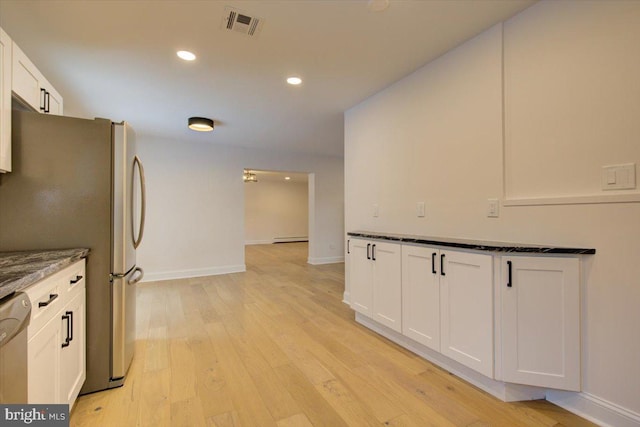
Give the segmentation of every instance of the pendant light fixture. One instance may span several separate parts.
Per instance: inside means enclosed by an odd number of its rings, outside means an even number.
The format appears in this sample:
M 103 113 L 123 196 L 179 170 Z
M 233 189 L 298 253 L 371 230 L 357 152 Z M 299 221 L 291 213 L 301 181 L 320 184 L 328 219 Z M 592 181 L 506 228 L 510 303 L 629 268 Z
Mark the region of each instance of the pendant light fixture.
M 201 117 L 190 117 L 188 120 L 188 126 L 191 130 L 203 132 L 212 131 L 214 128 L 214 124 L 213 120 L 207 118 Z

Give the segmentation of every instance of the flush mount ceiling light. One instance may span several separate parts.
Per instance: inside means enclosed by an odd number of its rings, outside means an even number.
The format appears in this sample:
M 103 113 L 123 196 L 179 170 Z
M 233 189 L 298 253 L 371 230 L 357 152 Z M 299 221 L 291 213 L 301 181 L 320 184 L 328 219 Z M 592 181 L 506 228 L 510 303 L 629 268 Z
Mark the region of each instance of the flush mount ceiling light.
M 256 174 L 250 171 L 245 169 L 243 172 L 243 181 L 247 183 L 249 183 L 258 182 Z
M 294 76 L 292 76 L 287 78 L 287 83 L 291 85 L 299 85 L 302 83 L 302 79 L 300 77 Z
M 178 51 L 177 54 L 178 57 L 186 61 L 192 61 L 196 59 L 196 55 L 194 53 L 187 51 Z
M 196 131 L 205 132 L 214 130 L 214 124 L 213 120 L 207 118 L 199 117 L 190 117 L 188 120 L 188 125 L 189 129 Z

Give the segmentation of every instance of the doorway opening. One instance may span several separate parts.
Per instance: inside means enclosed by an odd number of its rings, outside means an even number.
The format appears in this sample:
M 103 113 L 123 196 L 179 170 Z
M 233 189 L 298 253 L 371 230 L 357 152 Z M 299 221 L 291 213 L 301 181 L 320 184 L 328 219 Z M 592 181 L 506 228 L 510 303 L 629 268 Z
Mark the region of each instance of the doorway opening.
M 313 175 L 305 172 L 280 171 L 245 168 L 243 172 L 244 182 L 244 219 L 245 245 L 271 244 L 297 242 L 308 242 L 308 252 L 311 252 L 313 223 L 313 188 L 314 182 Z

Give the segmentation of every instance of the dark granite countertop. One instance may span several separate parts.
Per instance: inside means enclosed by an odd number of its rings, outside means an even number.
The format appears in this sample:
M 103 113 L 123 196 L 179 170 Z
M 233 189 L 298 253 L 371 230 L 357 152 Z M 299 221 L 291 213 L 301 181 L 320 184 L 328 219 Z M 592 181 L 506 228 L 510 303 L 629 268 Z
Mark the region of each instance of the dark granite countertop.
M 576 248 L 560 247 L 548 245 L 522 244 L 503 242 L 496 242 L 454 238 L 419 236 L 367 231 L 355 231 L 346 233 L 350 236 L 391 241 L 396 241 L 402 243 L 411 243 L 476 250 L 480 251 L 495 252 L 554 254 L 595 254 L 596 250 L 592 248 Z
M 0 299 L 4 298 L 24 289 L 44 278 L 61 270 L 88 255 L 90 249 L 80 248 L 73 249 L 50 250 L 34 251 L 6 252 L 0 252 Z

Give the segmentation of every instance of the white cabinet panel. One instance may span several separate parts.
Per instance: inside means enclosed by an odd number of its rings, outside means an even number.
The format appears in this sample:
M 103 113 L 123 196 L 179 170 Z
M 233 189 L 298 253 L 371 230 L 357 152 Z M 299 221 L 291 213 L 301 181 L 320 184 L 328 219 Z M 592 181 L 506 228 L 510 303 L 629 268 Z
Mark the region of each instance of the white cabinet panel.
M 579 258 L 523 257 L 513 256 L 502 258 L 502 282 L 501 287 L 502 301 L 503 365 L 503 379 L 509 382 L 576 391 L 580 391 L 580 319 Z
M 493 377 L 493 279 L 492 256 L 488 255 L 451 251 L 441 251 L 440 292 L 441 326 L 441 353 L 489 377 Z
M 401 268 L 400 245 L 359 239 L 350 239 L 350 267 L 351 307 L 356 311 L 367 316 L 392 329 L 401 332 Z
M 402 331 L 404 335 L 436 351 L 440 351 L 440 291 L 439 276 L 434 264 L 439 258 L 439 251 L 431 248 L 402 245 Z
M 59 403 L 60 377 L 59 367 L 60 363 L 60 348 L 62 341 L 58 316 L 55 316 L 28 341 L 27 359 L 28 373 L 28 403 L 39 404 Z
M 9 36 L 0 27 L 0 172 L 11 172 L 11 85 L 12 65 L 11 58 L 12 42 Z
M 30 107 L 35 111 L 48 114 L 63 115 L 63 101 L 61 96 L 46 79 L 14 41 L 12 47 L 12 90 L 15 96 L 26 106 Z
M 401 291 L 401 246 L 397 244 L 378 242 L 374 242 L 371 248 L 371 256 L 374 268 L 373 281 L 373 319 L 386 326 L 398 332 L 402 331 L 401 322 L 402 318 Z
M 85 261 L 82 260 L 33 285 L 25 290 L 32 304 L 31 320 L 27 330 L 28 341 L 27 346 L 27 365 L 28 403 L 65 403 L 72 406 L 86 378 L 85 335 L 86 328 L 85 307 Z
M 351 307 L 358 312 L 371 317 L 372 313 L 373 297 L 373 269 L 371 264 L 369 255 L 371 244 L 367 241 L 359 239 L 350 239 L 350 281 L 351 289 L 350 293 L 351 299 Z

